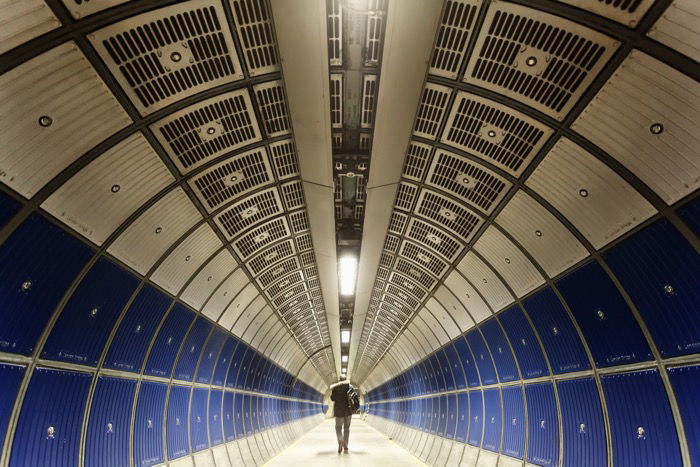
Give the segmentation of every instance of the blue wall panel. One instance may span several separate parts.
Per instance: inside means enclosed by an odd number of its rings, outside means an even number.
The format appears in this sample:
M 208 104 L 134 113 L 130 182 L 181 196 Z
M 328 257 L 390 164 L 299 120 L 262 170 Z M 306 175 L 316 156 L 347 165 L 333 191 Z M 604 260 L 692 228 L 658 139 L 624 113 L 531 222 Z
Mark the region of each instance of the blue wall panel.
M 223 399 L 223 425 L 225 441 L 228 442 L 233 440 L 236 438 L 234 425 L 235 421 L 234 404 L 234 393 L 230 392 L 225 392 Z
M 667 397 L 659 375 L 655 370 L 637 372 L 603 376 L 602 380 L 609 416 L 613 447 L 613 461 L 616 467 L 636 466 L 634 467 L 655 466 L 672 467 L 682 465 L 675 427 Z
M 450 343 L 445 346 L 446 357 L 450 365 L 452 372 L 456 389 L 464 389 L 466 386 L 466 381 L 460 358 L 453 344 Z
M 592 353 L 597 367 L 605 367 L 652 359 L 651 352 L 634 317 L 612 282 L 597 262 L 593 261 L 566 276 L 557 283 L 562 295 L 569 306 L 582 331 Z
M 700 237 L 700 195 L 693 200 L 678 210 L 678 214 L 689 227 Z
M 439 421 L 437 431 L 438 436 L 445 437 L 448 418 L 448 400 L 446 395 L 444 395 L 439 397 Z
M 172 385 L 169 393 L 166 424 L 166 435 L 168 455 L 168 459 L 174 459 L 189 454 L 188 417 L 190 396 L 191 388 L 177 385 Z
M 142 382 L 140 386 L 134 423 L 134 465 L 143 467 L 161 463 L 164 459 L 163 440 L 163 421 L 167 390 L 167 385 L 153 382 Z
M 16 398 L 18 387 L 22 380 L 25 371 L 25 367 L 16 365 L 6 364 L 0 364 L 0 381 L 3 381 L 0 385 L 0 447 L 4 441 L 10 415 Z
M 564 466 L 577 466 L 604 467 L 608 464 L 605 431 L 601 405 L 596 384 L 591 378 L 560 381 L 557 385 L 559 395 L 562 420 Z
M 194 388 L 191 399 L 190 416 L 190 430 L 192 441 L 191 441 L 193 453 L 209 447 L 208 437 L 207 408 L 209 396 L 209 390 L 201 388 Z
M 521 387 L 504 387 L 502 391 L 503 409 L 503 417 L 504 423 L 502 452 L 509 456 L 522 459 L 524 455 L 525 437 L 525 415 L 523 394 Z
M 430 427 L 430 423 L 432 418 L 432 402 L 430 398 L 426 398 L 421 400 L 421 420 L 420 429 L 423 431 L 429 431 Z
M 432 405 L 430 427 L 430 433 L 436 435 L 439 423 L 440 413 L 440 397 L 432 397 L 431 399 Z
M 187 336 L 180 352 L 179 358 L 173 374 L 173 378 L 178 380 L 189 381 L 193 380 L 197 365 L 207 338 L 212 330 L 212 326 L 205 318 L 200 316 L 191 328 Z
M 72 467 L 78 463 L 81 429 L 87 395 L 91 379 L 91 374 L 37 368 L 33 374 L 22 405 L 13 441 L 10 462 L 10 466 L 61 466 Z
M 147 284 L 138 293 L 121 322 L 112 342 L 103 366 L 109 368 L 125 371 L 136 372 L 140 371 L 149 345 L 160 321 L 167 310 L 171 300 L 152 286 Z
M 454 393 L 447 396 L 448 400 L 447 409 L 447 423 L 445 433 L 445 437 L 450 439 L 454 439 L 455 435 L 457 420 L 458 416 L 457 405 L 457 397 Z
M 182 341 L 195 315 L 189 310 L 182 305 L 176 304 L 169 313 L 159 331 L 152 348 L 146 365 L 144 373 L 150 375 L 165 377 L 169 377 L 172 371 L 173 365 Z
M 238 375 L 242 362 L 247 351 L 247 346 L 243 342 L 239 342 L 237 346 L 233 355 L 227 375 L 226 380 L 226 386 L 230 388 L 235 388 Z
M 222 328 L 215 326 L 204 349 L 198 366 L 196 380 L 198 382 L 208 384 L 211 382 L 212 374 L 216 362 L 227 334 Z
M 238 375 L 236 379 L 235 387 L 238 389 L 245 389 L 245 381 L 248 376 L 250 369 L 251 362 L 256 352 L 246 345 L 246 351 L 241 360 L 238 367 Z
M 700 366 L 694 365 L 695 366 L 680 367 L 672 368 L 668 370 L 669 375 L 682 418 L 686 437 L 690 452 L 691 460 L 694 465 L 700 465 L 700 401 L 698 397 L 700 393 Z
M 590 368 L 589 360 L 575 328 L 561 303 L 550 287 L 546 287 L 523 301 L 523 305 L 530 317 L 541 339 L 554 373 L 563 373 L 582 370 Z
M 499 389 L 488 389 L 483 391 L 484 403 L 484 431 L 482 447 L 489 450 L 497 452 L 500 450 L 501 438 L 501 403 Z
M 700 277 L 700 258 L 694 249 L 667 220 L 661 219 L 620 243 L 603 255 L 604 258 L 631 298 L 647 326 L 663 358 L 680 355 L 700 352 L 700 287 L 698 281 Z
M 2 227 L 18 212 L 19 208 L 19 203 L 4 193 L 0 193 L 0 227 Z
M 474 356 L 478 369 L 481 381 L 481 385 L 495 384 L 497 381 L 496 373 L 491 356 L 480 332 L 476 329 L 466 334 L 466 338 Z
M 247 390 L 254 390 L 254 382 L 256 378 L 259 367 L 261 363 L 261 356 L 256 352 L 251 352 L 251 357 L 246 374 L 245 380 L 243 388 Z
M 481 324 L 480 327 L 486 342 L 491 352 L 497 371 L 500 382 L 507 382 L 519 379 L 518 369 L 509 344 L 497 320 L 493 318 Z
M 237 344 L 237 340 L 232 336 L 228 336 L 228 337 L 223 345 L 218 357 L 212 380 L 212 385 L 224 386 L 229 367 L 235 348 Z
M 559 442 L 557 410 L 553 387 L 551 383 L 526 384 L 525 390 L 528 412 L 528 460 L 539 465 L 548 466 L 558 464 Z
M 459 337 L 453 342 L 462 364 L 468 387 L 474 387 L 480 384 L 477 370 L 470 350 L 466 341 L 463 337 Z
M 234 429 L 236 438 L 240 438 L 245 436 L 245 432 L 244 421 L 245 417 L 244 413 L 244 395 L 240 394 L 235 394 L 234 401 L 233 409 L 234 421 Z
M 98 380 L 93 397 L 90 411 L 85 452 L 85 467 L 92 467 L 129 466 L 129 451 L 131 414 L 136 385 L 136 380 L 131 380 L 100 376 Z
M 481 390 L 477 390 L 469 392 L 470 421 L 468 439 L 468 443 L 479 447 L 481 444 L 483 428 L 483 398 Z
M 436 354 L 440 363 L 443 376 L 445 379 L 446 390 L 450 391 L 455 389 L 455 380 L 448 356 L 445 351 L 447 349 L 452 349 L 451 344 L 447 344 L 449 345 L 444 349 L 440 349 Z M 461 368 L 459 368 L 459 372 L 462 372 Z
M 243 425 L 243 429 L 245 436 L 250 436 L 253 432 L 252 420 L 251 409 L 251 395 L 244 394 L 242 398 L 242 411 Z
M 501 323 L 511 343 L 521 370 L 523 378 L 526 379 L 548 375 L 549 373 L 545 359 L 535 334 L 520 307 L 516 305 L 498 315 L 497 318 Z
M 92 366 L 96 366 L 107 339 L 115 323 L 135 289 L 138 283 L 136 278 L 107 259 L 102 258 L 92 266 L 62 311 L 50 334 L 41 354 L 43 359 L 58 360 Z
M 0 351 L 28 355 L 32 353 L 36 342 L 60 300 L 74 279 L 85 265 L 92 254 L 91 250 L 77 239 L 47 221 L 37 214 L 33 214 L 0 247 L 0 333 Z
M 222 414 L 223 392 L 220 390 L 211 389 L 209 397 L 208 414 L 209 434 L 212 447 L 219 444 L 224 443 L 222 427 Z
M 458 413 L 457 418 L 457 426 L 455 436 L 455 440 L 465 443 L 467 439 L 470 421 L 469 406 L 469 394 L 465 392 L 457 394 L 457 409 Z

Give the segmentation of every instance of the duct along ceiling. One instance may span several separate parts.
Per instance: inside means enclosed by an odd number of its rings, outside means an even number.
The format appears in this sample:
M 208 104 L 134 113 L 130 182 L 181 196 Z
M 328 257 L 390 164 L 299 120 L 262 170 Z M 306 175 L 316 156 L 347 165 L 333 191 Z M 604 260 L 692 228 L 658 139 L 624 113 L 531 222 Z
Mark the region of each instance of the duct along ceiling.
M 93 427 L 117 428 L 104 412 L 123 414 L 118 444 L 108 446 L 128 465 L 153 465 L 181 458 L 199 465 L 260 464 L 319 418 L 321 395 L 345 366 L 349 378 L 367 394 L 383 430 L 401 429 L 402 440 L 431 465 L 453 464 L 458 442 L 460 459 L 487 465 L 645 465 L 689 465 L 700 462 L 697 394 L 700 389 L 700 220 L 700 8 L 696 0 L 270 0 L 6 0 L 0 4 L 0 379 L 8 382 L 0 395 L 0 465 L 108 465 L 97 453 L 109 448 Z M 338 256 L 349 247 L 359 256 L 357 287 L 351 298 L 338 297 Z M 434 408 L 436 419 L 456 417 L 451 430 L 425 421 Z M 410 442 L 420 430 L 446 442 Z M 51 443 L 58 433 L 73 444 L 63 451 Z M 341 344 L 340 329 L 350 330 L 350 343 Z

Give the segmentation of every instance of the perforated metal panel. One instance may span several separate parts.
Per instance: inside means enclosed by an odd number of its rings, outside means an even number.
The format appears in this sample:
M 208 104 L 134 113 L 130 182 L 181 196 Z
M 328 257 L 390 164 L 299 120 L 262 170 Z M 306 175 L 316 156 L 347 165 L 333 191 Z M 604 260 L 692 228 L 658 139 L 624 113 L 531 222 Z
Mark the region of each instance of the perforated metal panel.
M 224 281 L 219 283 L 217 288 L 208 298 L 202 310 L 202 314 L 217 322 L 222 313 L 231 302 L 235 299 L 237 294 L 246 286 L 250 284 L 244 271 L 240 268 L 231 273 Z
M 149 126 L 173 162 L 184 175 L 212 159 L 244 146 L 262 140 L 254 110 L 247 90 L 243 89 L 223 94 L 203 101 L 176 112 Z
M 429 73 L 437 76 L 441 76 L 451 79 L 456 79 L 461 66 L 474 22 L 481 4 L 481 0 L 449 0 L 445 3 L 430 64 Z
M 599 0 L 558 0 L 558 1 L 572 5 L 582 9 L 587 10 L 615 21 L 622 23 L 631 28 L 636 27 L 640 20 L 648 10 L 654 2 L 654 0 L 633 0 L 621 1 Z
M 199 0 L 176 4 L 129 18 L 91 33 L 88 37 L 98 53 L 141 114 L 145 115 L 175 102 L 185 97 L 215 86 L 243 78 L 239 62 L 221 3 L 213 0 Z
M 654 214 L 656 210 L 635 190 L 605 164 L 568 139 L 561 138 L 531 176 L 526 183 L 569 220 L 596 248 L 600 248 Z M 618 200 L 625 200 L 624 205 Z
M 468 252 L 457 266 L 457 268 L 479 291 L 492 308 L 494 312 L 496 312 L 513 302 L 513 297 L 503 283 L 486 264 L 473 253 Z
M 496 174 L 473 162 L 456 154 L 451 153 L 441 150 L 437 150 L 426 178 L 426 183 L 446 191 L 488 214 L 492 212 L 512 184 Z
M 293 240 L 286 240 L 266 249 L 246 263 L 247 268 L 256 276 L 261 272 L 274 264 L 295 254 L 296 250 Z
M 419 266 L 420 269 L 424 269 L 428 271 L 438 278 L 441 278 L 447 269 L 449 265 L 426 249 L 412 242 L 404 241 L 402 244 L 399 255 L 409 259 L 414 263 Z
M 666 203 L 671 204 L 700 187 L 700 83 L 644 53 L 633 50 L 622 64 L 574 123 L 571 128 L 585 136 L 623 164 L 657 193 Z
M 447 197 L 436 192 L 429 190 L 423 189 L 420 193 L 417 204 L 415 209 L 415 213 L 436 223 L 456 235 L 466 244 L 476 232 L 483 219 L 478 216 L 462 205 L 454 202 Z M 436 243 L 433 238 L 433 244 Z M 440 239 L 439 235 L 435 234 Z
M 254 93 L 259 111 L 262 117 L 262 123 L 267 137 L 274 137 L 289 134 L 291 130 L 289 116 L 284 89 L 282 81 L 273 81 L 253 86 Z
M 0 54 L 56 28 L 60 26 L 60 22 L 53 13 L 42 0 L 6 0 L 0 7 L 0 18 L 7 19 L 11 19 L 11 21 L 4 20 L 0 32 Z
M 256 297 L 259 295 L 258 291 L 253 283 L 249 283 L 235 298 L 226 309 L 220 318 L 218 324 L 228 330 L 230 330 L 240 315 L 252 301 Z
M 700 61 L 700 5 L 693 0 L 674 0 L 673 2 L 650 30 L 648 36 L 684 54 L 697 61 Z
M 268 10 L 268 3 L 264 0 L 230 0 L 237 33 L 250 77 L 277 71 L 279 67 L 274 35 L 274 28 L 272 23 L 271 14 Z
M 527 116 L 508 107 L 485 98 L 460 91 L 455 98 L 440 141 L 472 154 L 477 154 L 489 162 L 517 177 L 522 173 L 553 132 L 551 128 Z
M 448 335 L 450 340 L 456 338 L 461 333 L 460 329 L 451 315 L 435 298 L 430 298 L 426 303 L 426 307 L 431 313 L 444 331 Z M 451 375 L 445 375 L 446 378 L 451 378 Z M 447 342 L 441 342 L 444 344 Z
M 482 86 L 523 102 L 542 112 L 560 120 L 564 118 L 612 55 L 618 45 L 612 38 L 560 17 L 511 3 L 499 2 L 488 10 L 463 81 Z
M 523 191 L 519 190 L 496 218 L 496 222 L 509 232 L 522 246 L 542 267 L 549 277 L 554 277 L 563 270 L 586 257 L 588 253 L 581 243 L 575 238 L 573 234 L 546 209 Z
M 43 208 L 84 236 L 100 246 L 107 238 L 124 220 L 144 203 L 167 185 L 175 180 L 140 132 L 137 132 L 110 149 L 75 175 L 42 204 Z
M 412 263 L 399 258 L 394 266 L 394 270 L 402 273 L 405 277 L 409 277 L 425 288 L 427 290 L 431 290 L 436 283 L 436 279 L 425 272 L 421 266 Z M 404 287 L 411 288 L 410 285 L 404 284 Z
M 418 104 L 418 108 L 413 130 L 414 135 L 430 139 L 436 139 L 444 116 L 447 111 L 447 107 L 452 93 L 452 89 L 448 87 L 431 83 L 427 83 L 424 88 Z
M 417 218 L 411 218 L 406 233 L 406 238 L 413 240 L 425 247 L 427 247 L 439 254 L 444 258 L 451 262 L 457 257 L 465 246 L 447 233 Z
M 299 261 L 295 256 L 286 260 L 282 261 L 274 267 L 271 268 L 256 278 L 261 287 L 266 288 L 276 279 L 295 270 L 299 269 Z
M 285 217 L 280 217 L 267 222 L 260 226 L 253 229 L 231 244 L 240 257 L 245 260 L 266 246 L 278 240 L 290 236 L 289 226 Z
M 491 311 L 479 292 L 456 271 L 453 271 L 444 281 L 445 286 L 450 290 L 475 322 L 480 322 L 492 315 Z M 489 290 L 492 298 L 496 304 L 496 300 L 500 300 L 500 303 L 512 302 L 512 299 L 501 283 L 500 288 Z M 470 264 L 481 266 L 472 259 Z M 475 274 L 469 279 L 473 280 L 478 279 Z M 490 296 L 483 295 L 487 300 Z M 499 292 L 501 296 L 496 295 Z M 476 270 L 477 273 L 482 271 Z M 447 306 L 446 302 L 442 303 Z
M 223 231 L 227 238 L 231 239 L 242 234 L 251 226 L 257 224 L 262 221 L 278 215 L 285 212 L 277 188 L 270 188 L 258 192 L 232 205 L 220 214 L 216 215 L 214 219 L 217 225 Z
M 74 42 L 67 42 L 24 63 L 0 76 L 0 100 L 4 101 L 0 109 L 0 137 L 3 142 L 0 148 L 0 180 L 26 198 L 30 198 L 54 177 L 86 152 L 111 135 L 132 122 L 78 48 Z
M 269 148 L 271 155 L 272 163 L 275 169 L 278 179 L 283 180 L 299 175 L 299 170 L 296 149 L 292 140 L 286 140 L 270 144 Z
M 108 252 L 121 260 L 141 274 L 145 274 L 168 248 L 175 241 L 197 222 L 201 220 L 201 216 L 182 189 L 178 187 L 171 191 L 135 220 L 115 241 L 109 248 Z
M 439 286 L 436 290 L 433 296 L 440 304 L 442 309 L 449 313 L 452 318 L 461 331 L 464 332 L 474 326 L 474 322 L 472 318 L 452 292 L 445 286 Z M 457 293 L 465 294 L 466 290 L 458 290 Z
M 372 128 L 374 123 L 376 94 L 378 90 L 377 81 L 377 76 L 367 74 L 363 76 L 362 100 L 361 111 L 361 122 L 360 124 L 361 128 Z
M 180 298 L 194 308 L 199 310 L 214 290 L 223 280 L 226 276 L 238 266 L 236 262 L 227 249 L 223 249 L 206 264 L 197 274 L 185 289 Z

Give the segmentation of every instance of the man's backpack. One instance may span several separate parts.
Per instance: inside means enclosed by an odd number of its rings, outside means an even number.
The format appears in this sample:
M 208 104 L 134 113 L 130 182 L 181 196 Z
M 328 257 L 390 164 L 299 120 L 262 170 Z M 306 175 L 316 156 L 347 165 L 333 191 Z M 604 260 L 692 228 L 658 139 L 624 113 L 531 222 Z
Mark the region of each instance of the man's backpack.
M 348 409 L 351 414 L 357 411 L 360 406 L 359 397 L 355 389 L 352 385 L 348 385 L 347 395 Z

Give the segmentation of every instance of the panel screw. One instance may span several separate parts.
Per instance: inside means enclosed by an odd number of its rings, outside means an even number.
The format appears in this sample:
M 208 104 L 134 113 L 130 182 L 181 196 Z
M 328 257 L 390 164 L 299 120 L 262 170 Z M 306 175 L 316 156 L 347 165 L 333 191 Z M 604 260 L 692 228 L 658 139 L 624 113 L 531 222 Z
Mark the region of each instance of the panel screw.
M 53 120 L 50 116 L 46 115 L 43 115 L 39 117 L 38 122 L 41 127 L 49 127 L 53 124 Z
M 113 193 L 117 193 L 119 192 L 121 188 L 120 185 L 119 185 L 116 184 L 111 187 L 111 192 Z
M 536 65 L 537 63 L 537 58 L 533 56 L 531 56 L 526 59 L 526 65 L 530 67 L 532 67 Z
M 155 234 L 160 234 L 162 231 L 163 230 L 160 226 L 155 229 Z
M 589 192 L 585 189 L 580 189 L 579 191 L 579 195 L 584 198 L 588 197 Z
M 191 260 L 191 255 L 190 257 L 189 255 L 185 257 L 185 261 L 187 262 Z
M 663 124 L 659 123 L 653 123 L 650 127 L 649 129 L 652 134 L 657 135 L 661 134 L 664 130 Z
M 30 281 L 26 281 L 21 284 L 21 290 L 26 292 L 26 291 L 30 290 L 32 286 L 32 282 Z
M 512 261 L 508 258 L 505 258 L 505 260 L 506 264 L 510 264 L 511 262 Z
M 538 237 L 542 237 L 543 234 L 542 233 L 540 230 L 536 230 L 535 233 L 536 236 Z
M 208 282 L 212 280 L 213 276 L 209 275 L 211 276 L 208 276 L 207 280 Z
M 172 52 L 170 56 L 170 59 L 174 62 L 179 62 L 182 58 L 181 54 L 178 52 Z

